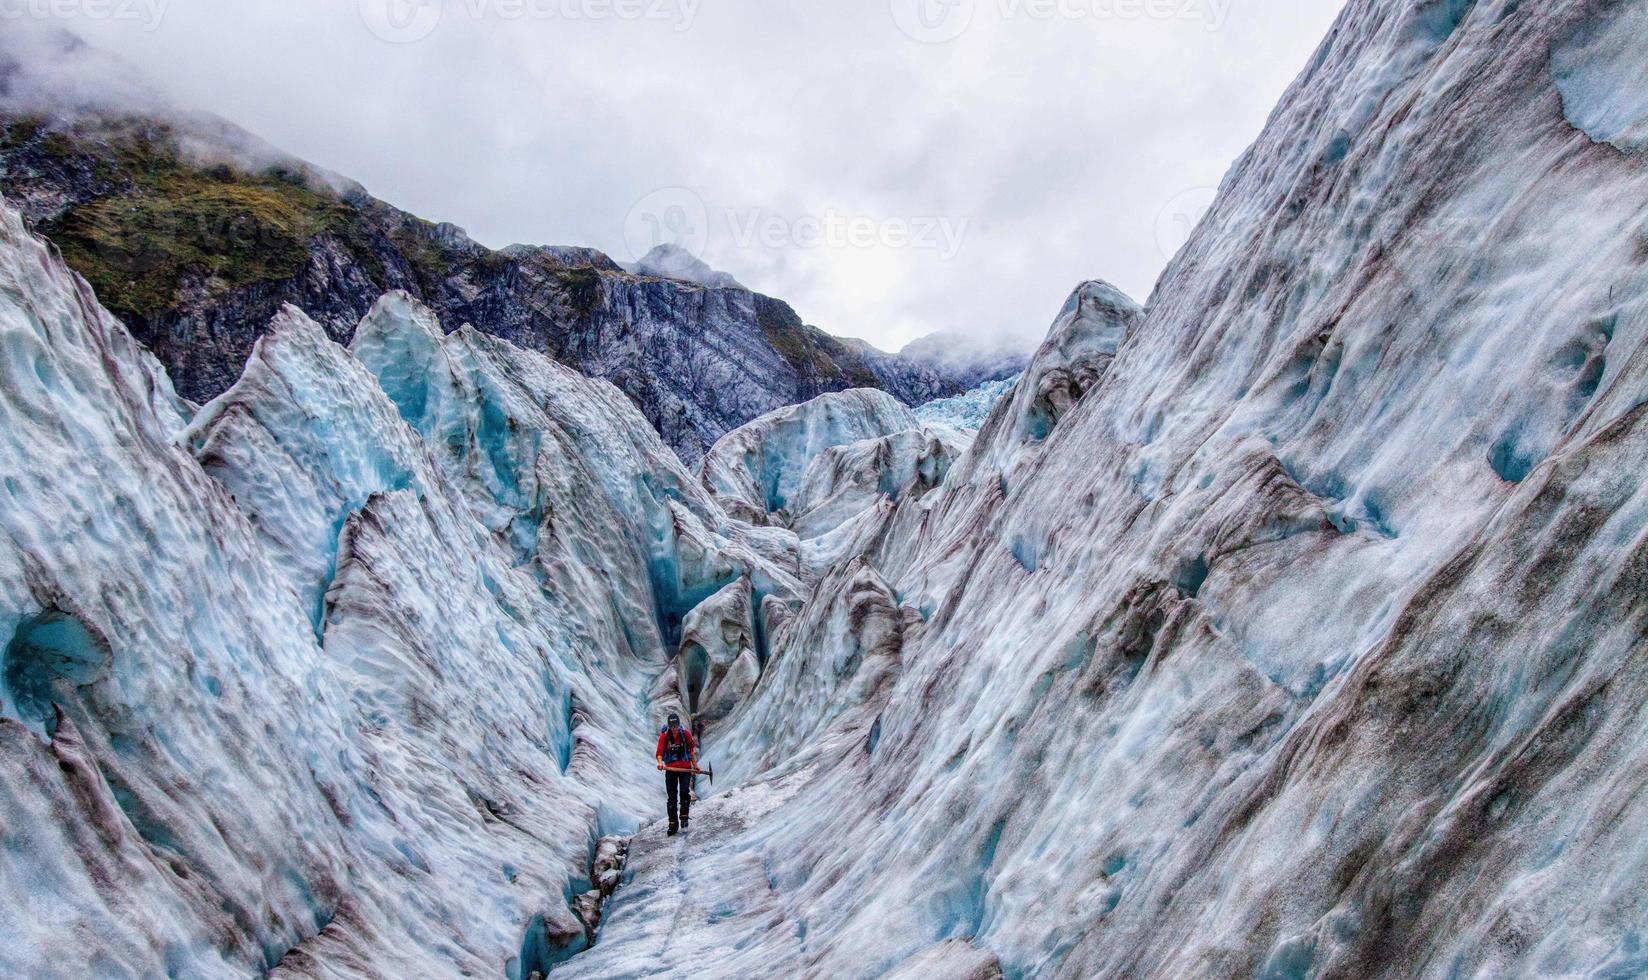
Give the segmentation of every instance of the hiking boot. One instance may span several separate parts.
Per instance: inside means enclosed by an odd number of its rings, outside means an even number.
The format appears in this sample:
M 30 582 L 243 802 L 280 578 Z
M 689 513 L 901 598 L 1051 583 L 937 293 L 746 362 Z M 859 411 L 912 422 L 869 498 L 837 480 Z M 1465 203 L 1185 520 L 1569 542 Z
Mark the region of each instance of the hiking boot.
M 678 832 L 678 827 L 672 823 L 668 827 L 666 836 L 671 837 L 676 836 Z

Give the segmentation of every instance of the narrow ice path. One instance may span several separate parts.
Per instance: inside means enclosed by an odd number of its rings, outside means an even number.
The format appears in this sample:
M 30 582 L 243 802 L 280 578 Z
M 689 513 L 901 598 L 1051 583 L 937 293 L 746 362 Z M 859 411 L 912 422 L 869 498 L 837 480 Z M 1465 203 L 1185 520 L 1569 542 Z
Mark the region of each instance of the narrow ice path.
M 623 884 L 609 902 L 596 946 L 552 970 L 551 977 L 614 980 L 661 977 L 699 979 L 765 976 L 774 962 L 798 963 L 805 950 L 805 927 L 790 916 L 771 868 L 769 841 L 783 826 L 768 819 L 795 796 L 814 769 L 809 768 L 772 781 L 742 787 L 705 798 L 694 807 L 690 831 L 668 838 L 662 818 L 647 825 L 632 839 Z

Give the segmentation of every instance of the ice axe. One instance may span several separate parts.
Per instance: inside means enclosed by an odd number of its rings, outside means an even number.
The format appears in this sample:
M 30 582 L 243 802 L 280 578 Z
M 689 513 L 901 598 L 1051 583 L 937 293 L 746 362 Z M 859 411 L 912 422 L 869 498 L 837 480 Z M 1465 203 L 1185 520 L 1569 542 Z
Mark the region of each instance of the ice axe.
M 703 769 L 695 768 L 685 768 L 676 766 L 663 765 L 659 766 L 660 771 L 686 773 L 696 775 L 704 775 L 708 777 L 712 786 L 714 781 L 713 765 L 706 765 Z

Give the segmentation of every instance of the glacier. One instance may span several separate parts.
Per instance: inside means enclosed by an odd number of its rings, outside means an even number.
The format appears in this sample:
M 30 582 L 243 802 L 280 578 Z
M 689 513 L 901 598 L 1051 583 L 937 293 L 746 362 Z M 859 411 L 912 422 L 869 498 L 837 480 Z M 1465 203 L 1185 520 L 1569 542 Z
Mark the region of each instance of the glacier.
M 470 329 L 443 336 L 432 315 L 402 293 L 385 297 L 362 324 L 351 352 L 292 307 L 280 314 L 232 389 L 187 419 L 163 372 L 7 207 L 0 223 L 6 462 L 3 557 L 5 840 L 0 849 L 7 941 L 0 949 L 0 974 L 37 976 L 276 976 L 526 974 L 585 946 L 594 928 L 574 911 L 598 879 L 596 839 L 632 834 L 652 808 L 648 731 L 679 700 L 647 697 L 669 666 L 665 640 L 697 598 L 739 573 L 787 596 L 796 579 L 728 525 L 711 499 L 618 390 Z
M 618 389 L 469 327 L 450 331 L 408 294 L 384 295 L 341 347 L 297 307 L 282 309 L 231 388 L 198 409 L 7 204 L 0 207 L 0 627 L 7 642 L 0 680 L 0 974 L 25 976 L 992 977 L 1611 977 L 1648 973 L 1643 716 L 1648 688 L 1648 171 L 1634 140 L 1647 83 L 1633 70 L 1639 1 L 1352 0 L 1145 304 L 1098 279 L 1077 285 L 1033 357 L 974 428 L 860 389 L 773 411 L 723 436 L 691 473 Z M 695 716 L 715 770 L 687 835 L 665 837 L 651 741 L 669 710 Z
M 1353 1 L 1142 309 L 1098 282 L 1079 288 L 1026 373 L 936 490 L 862 513 L 852 547 L 775 638 L 773 669 L 712 742 L 756 770 L 701 811 L 701 837 L 649 851 L 594 949 L 569 963 L 562 976 L 1632 976 L 1644 973 L 1641 727 L 1648 631 L 1648 500 L 1641 481 L 1648 393 L 1648 173 L 1617 136 L 1644 92 L 1629 31 L 1641 4 Z M 1577 46 L 1602 47 L 1615 61 L 1572 60 Z
M 915 408 L 914 413 L 920 421 L 945 425 L 967 432 L 975 432 L 982 427 L 997 402 L 1016 388 L 1022 374 L 1016 374 L 1008 378 L 987 382 L 960 395 L 928 402 Z

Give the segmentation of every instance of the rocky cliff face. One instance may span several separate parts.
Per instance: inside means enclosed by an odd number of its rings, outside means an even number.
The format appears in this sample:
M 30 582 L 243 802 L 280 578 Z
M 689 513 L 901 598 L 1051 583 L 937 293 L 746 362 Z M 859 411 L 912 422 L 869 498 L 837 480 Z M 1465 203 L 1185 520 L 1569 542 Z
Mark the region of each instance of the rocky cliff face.
M 71 123 L 16 113 L 0 117 L 0 188 L 168 369 L 180 394 L 203 403 L 231 385 L 272 317 L 288 302 L 305 309 L 335 341 L 347 342 L 355 325 L 385 291 L 403 290 L 433 308 L 448 331 L 467 324 L 618 385 L 690 465 L 723 433 L 761 414 L 832 390 L 877 386 L 911 405 L 966 390 L 964 373 L 833 337 L 807 324 L 784 302 L 751 291 L 687 256 L 656 252 L 630 273 L 594 249 L 516 246 L 495 252 L 476 243 L 454 226 L 429 223 L 375 199 L 360 188 L 291 160 L 249 168 L 243 159 L 226 164 L 212 148 L 252 140 L 218 121 L 180 126 L 139 117 L 79 116 Z

